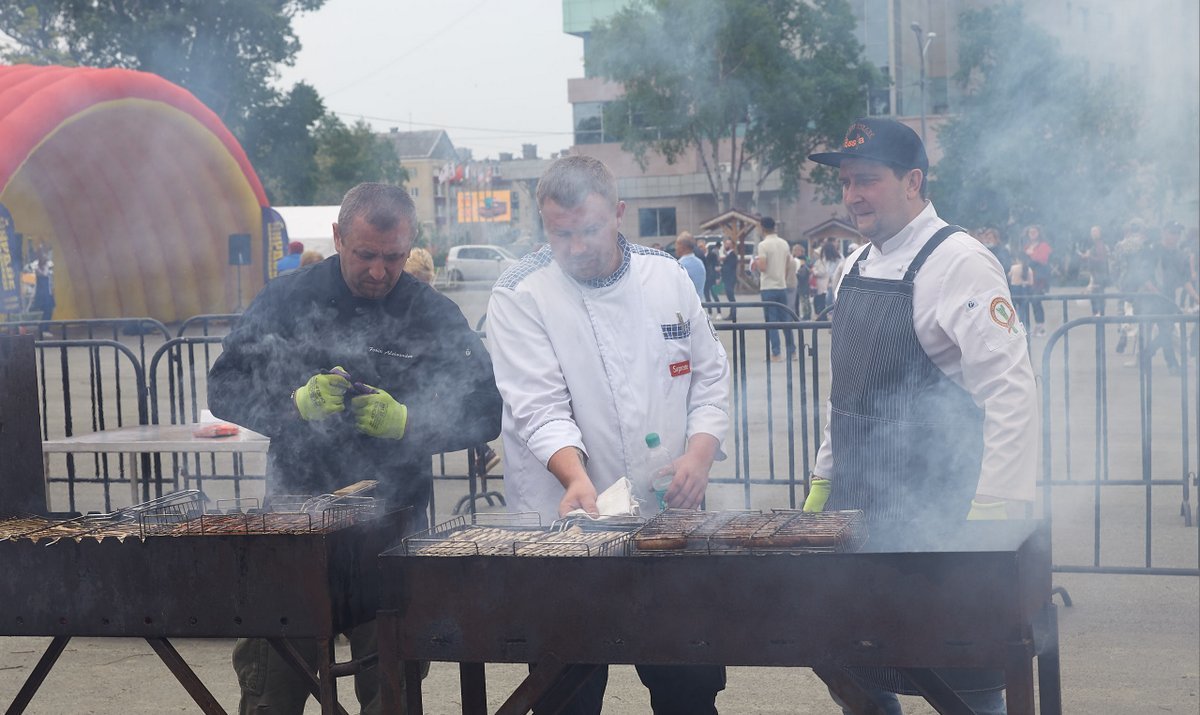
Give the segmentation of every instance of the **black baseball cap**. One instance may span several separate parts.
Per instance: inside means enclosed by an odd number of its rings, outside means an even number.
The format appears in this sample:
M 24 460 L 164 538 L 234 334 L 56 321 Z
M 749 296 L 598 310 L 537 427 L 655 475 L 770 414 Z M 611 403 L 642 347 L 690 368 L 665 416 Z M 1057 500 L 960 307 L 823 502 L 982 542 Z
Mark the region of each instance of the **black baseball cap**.
M 923 143 L 915 131 L 908 126 L 894 120 L 875 118 L 859 118 L 854 121 L 846 133 L 840 151 L 817 153 L 809 155 L 809 159 L 818 163 L 838 167 L 845 158 L 859 158 L 885 163 L 902 170 L 921 169 L 923 173 L 928 174 L 928 160 Z

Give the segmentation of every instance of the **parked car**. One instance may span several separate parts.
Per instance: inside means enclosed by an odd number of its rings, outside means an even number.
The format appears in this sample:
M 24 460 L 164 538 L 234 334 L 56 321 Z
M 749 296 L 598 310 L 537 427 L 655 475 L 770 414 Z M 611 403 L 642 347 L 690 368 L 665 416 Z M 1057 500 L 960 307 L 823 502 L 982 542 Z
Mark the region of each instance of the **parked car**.
M 451 248 L 446 258 L 445 271 L 447 278 L 453 281 L 494 281 L 506 270 L 517 263 L 518 259 L 505 248 L 489 245 L 460 245 Z

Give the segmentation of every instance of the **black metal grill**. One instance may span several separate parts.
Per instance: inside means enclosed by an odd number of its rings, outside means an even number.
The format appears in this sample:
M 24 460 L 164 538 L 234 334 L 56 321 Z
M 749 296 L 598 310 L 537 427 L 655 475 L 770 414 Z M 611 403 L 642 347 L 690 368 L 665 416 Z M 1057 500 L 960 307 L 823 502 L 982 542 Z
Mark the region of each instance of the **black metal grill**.
M 628 554 L 602 558 L 568 555 L 509 558 L 475 555 L 444 559 L 398 548 L 381 555 L 380 665 L 385 681 L 385 709 L 398 708 L 398 673 L 421 659 L 464 663 L 464 712 L 486 712 L 481 664 L 492 661 L 540 664 L 500 713 L 521 713 L 536 704 L 550 713 L 563 702 L 557 698 L 594 663 L 709 664 L 812 667 L 847 698 L 856 697 L 843 673 L 846 666 L 900 667 L 943 712 L 959 712 L 932 669 L 949 667 L 998 669 L 1006 671 L 1010 714 L 1034 713 L 1033 656 L 1044 652 L 1040 666 L 1043 713 L 1059 713 L 1056 632 L 1051 594 L 1049 534 L 1042 522 L 967 522 L 935 535 L 923 524 L 871 524 L 871 534 L 853 551 L 738 548 L 708 551 L 712 536 L 734 527 L 739 538 L 785 533 L 796 514 L 713 514 L 668 512 L 638 533 L 678 535 L 682 529 L 696 536 L 698 547 L 651 558 L 631 538 Z M 478 605 L 503 594 L 503 619 Z M 409 713 L 421 713 L 419 689 L 408 689 Z M 849 516 L 831 532 L 844 529 L 853 545 L 855 517 Z

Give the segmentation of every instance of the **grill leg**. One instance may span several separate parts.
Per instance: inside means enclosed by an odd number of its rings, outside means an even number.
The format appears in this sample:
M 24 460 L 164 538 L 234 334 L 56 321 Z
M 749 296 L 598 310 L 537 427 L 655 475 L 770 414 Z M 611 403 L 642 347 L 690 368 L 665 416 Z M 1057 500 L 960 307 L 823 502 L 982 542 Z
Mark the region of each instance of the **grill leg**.
M 1062 709 L 1059 645 L 1056 606 L 1050 602 L 1043 611 L 1045 622 L 1041 627 L 1044 641 L 1038 653 L 1038 661 L 1037 665 L 1040 703 L 1043 715 L 1061 715 Z
M 552 686 L 535 704 L 535 709 L 539 712 L 557 713 L 562 711 L 564 707 L 568 705 L 573 697 L 597 670 L 604 666 L 596 665 L 585 665 L 575 664 L 567 667 L 559 678 Z
M 399 621 L 397 612 L 393 610 L 380 610 L 377 614 L 377 644 L 381 702 L 383 711 L 387 713 L 406 712 L 410 715 L 423 715 L 420 665 L 418 661 L 402 661 L 398 653 L 397 630 Z
M 496 715 L 523 715 L 530 712 L 536 705 L 539 712 L 557 713 L 598 665 L 578 665 L 562 664 L 552 653 L 538 656 L 538 662 L 531 672 L 500 708 L 496 711 Z
M 335 658 L 333 640 L 328 638 L 321 638 L 317 640 L 318 650 L 318 669 L 319 691 L 318 698 L 321 704 L 322 715 L 335 715 L 337 706 L 336 676 L 331 673 L 331 666 Z
M 464 715 L 487 715 L 487 706 L 485 672 L 483 663 L 460 663 L 460 691 L 462 699 Z
M 348 715 L 345 710 L 337 701 L 335 694 L 332 700 L 326 701 L 323 696 L 323 681 L 333 679 L 323 677 L 319 680 L 313 675 L 304 659 L 290 642 L 285 638 L 266 638 L 285 661 L 305 680 L 310 692 L 322 705 L 322 715 Z M 326 676 L 332 660 L 332 639 L 318 639 L 318 646 L 319 674 Z M 331 706 L 330 710 L 325 710 L 327 705 Z
M 1026 647 L 1022 646 L 1012 646 L 1008 659 L 1008 663 L 1005 669 L 1007 712 L 1011 715 L 1035 715 L 1033 672 L 1033 663 L 1032 656 Z
M 831 664 L 812 667 L 814 672 L 839 699 L 858 715 L 886 715 L 882 709 L 868 697 L 866 693 L 852 676 L 839 666 Z
M 53 638 L 49 646 L 36 665 L 7 711 L 5 715 L 19 715 L 23 713 L 70 640 L 70 636 L 58 636 Z
M 148 637 L 144 638 L 200 708 L 205 715 L 227 715 L 226 712 L 166 638 Z
M 930 704 L 942 715 L 971 715 L 974 711 L 948 686 L 944 680 L 931 670 L 923 668 L 902 669 L 902 671 L 913 683 Z

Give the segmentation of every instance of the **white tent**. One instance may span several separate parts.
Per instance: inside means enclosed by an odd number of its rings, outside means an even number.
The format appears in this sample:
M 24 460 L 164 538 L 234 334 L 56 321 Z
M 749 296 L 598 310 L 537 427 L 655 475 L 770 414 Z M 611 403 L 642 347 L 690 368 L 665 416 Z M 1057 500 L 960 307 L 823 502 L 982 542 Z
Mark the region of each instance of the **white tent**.
M 273 207 L 283 218 L 286 225 L 289 241 L 299 241 L 304 244 L 305 250 L 316 250 L 326 257 L 335 253 L 333 242 L 332 224 L 336 222 L 340 206 L 293 206 Z

